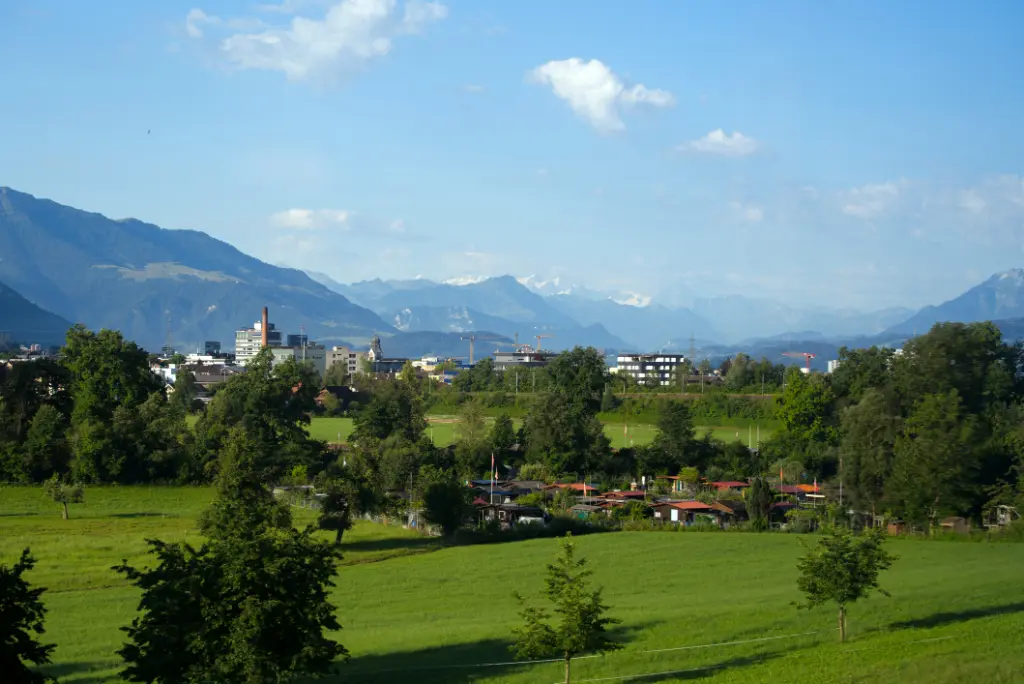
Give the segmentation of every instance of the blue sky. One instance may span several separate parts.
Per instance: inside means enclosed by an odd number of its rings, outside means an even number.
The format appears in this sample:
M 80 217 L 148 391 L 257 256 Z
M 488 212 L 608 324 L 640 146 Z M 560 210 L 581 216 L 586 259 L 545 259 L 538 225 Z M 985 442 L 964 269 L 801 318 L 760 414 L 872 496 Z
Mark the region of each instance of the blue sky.
M 301 0 L 265 5 L 229 0 L 82 3 L 70 0 L 0 1 L 0 59 L 5 66 L 0 101 L 0 183 L 80 208 L 209 233 L 267 261 L 322 271 L 344 282 L 372 277 L 537 275 L 593 287 L 651 294 L 680 283 L 702 294 L 738 293 L 800 303 L 866 308 L 941 302 L 1000 270 L 1024 265 L 1024 87 L 1024 4 L 1017 2 L 658 2 Z

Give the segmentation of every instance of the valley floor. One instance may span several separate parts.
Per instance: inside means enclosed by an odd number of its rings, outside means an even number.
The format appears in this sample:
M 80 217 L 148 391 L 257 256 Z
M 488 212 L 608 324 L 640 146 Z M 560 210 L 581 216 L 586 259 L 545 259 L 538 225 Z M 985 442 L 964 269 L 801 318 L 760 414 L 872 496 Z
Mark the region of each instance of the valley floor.
M 620 681 L 643 674 L 642 682 L 681 682 L 699 678 L 717 682 L 910 682 L 987 684 L 1024 681 L 1024 585 L 1019 579 L 1024 560 L 1024 544 L 894 540 L 890 546 L 899 559 L 881 581 L 892 597 L 876 596 L 850 609 L 850 642 L 838 644 L 833 610 L 797 611 L 796 560 L 811 537 L 781 534 L 647 532 L 591 535 L 577 540 L 622 627 L 623 652 L 580 660 L 574 666 L 575 682 Z M 347 535 L 333 597 L 344 629 L 336 635 L 353 655 L 330 684 L 380 682 L 529 684 L 560 681 L 561 663 L 510 664 L 509 633 L 519 622 L 513 591 L 535 598 L 542 590 L 544 565 L 557 553 L 556 539 L 448 549 L 404 529 L 363 523 Z M 38 488 L 7 487 L 0 491 L 0 562 L 10 562 L 27 545 L 40 560 L 29 579 L 49 589 L 43 597 L 48 608 L 46 640 L 57 645 L 51 672 L 67 684 L 98 684 L 118 681 L 116 651 L 124 640 L 121 628 L 134 618 L 139 594 L 108 568 L 123 559 L 144 564 L 145 538 L 197 540 L 195 518 L 212 497 L 210 488 L 109 487 L 87 489 L 85 503 L 73 507 L 68 522 Z M 307 522 L 309 513 L 299 510 L 297 523 Z

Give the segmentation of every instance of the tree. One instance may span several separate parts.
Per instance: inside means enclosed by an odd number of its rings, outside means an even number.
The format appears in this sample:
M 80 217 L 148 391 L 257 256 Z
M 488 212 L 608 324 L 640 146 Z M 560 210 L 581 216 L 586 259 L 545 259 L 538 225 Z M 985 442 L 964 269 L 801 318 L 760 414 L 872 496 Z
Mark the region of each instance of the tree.
M 566 684 L 571 684 L 571 660 L 577 655 L 589 652 L 605 653 L 621 649 L 622 645 L 609 638 L 607 628 L 621 621 L 607 617 L 608 606 L 603 602 L 601 589 L 590 590 L 589 581 L 592 571 L 586 568 L 586 559 L 575 559 L 575 549 L 570 534 L 562 542 L 562 552 L 553 565 L 548 563 L 545 596 L 553 605 L 558 621 L 553 624 L 548 624 L 549 614 L 544 610 L 528 606 L 520 594 L 514 594 L 522 606 L 521 614 L 526 626 L 513 631 L 517 642 L 511 647 L 517 659 L 527 659 L 560 656 L 564 661 Z
M 187 414 L 194 410 L 199 389 L 195 375 L 189 368 L 180 368 L 177 373 L 171 394 L 171 400 L 182 408 Z
M 343 361 L 334 363 L 328 367 L 322 379 L 323 385 L 328 387 L 335 386 L 347 386 L 350 381 L 347 362 Z
M 511 417 L 506 413 L 501 413 L 496 418 L 491 427 L 490 436 L 490 447 L 498 460 L 503 463 L 510 454 L 517 441 L 516 431 Z
M 193 479 L 205 479 L 214 474 L 219 461 L 218 457 L 231 433 L 238 426 L 244 427 L 264 449 L 263 453 L 270 456 L 260 464 L 271 478 L 289 471 L 293 465 L 321 465 L 324 454 L 324 443 L 310 439 L 307 429 L 319 390 L 319 382 L 313 369 L 292 359 L 274 366 L 271 349 L 264 349 L 247 364 L 245 373 L 236 374 L 222 385 L 195 426 L 195 445 L 192 465 Z
M 84 493 L 81 485 L 68 483 L 58 474 L 54 474 L 51 478 L 44 483 L 44 492 L 55 502 L 62 506 L 62 518 L 66 520 L 69 519 L 68 504 L 81 503 L 84 501 Z
M 407 359 L 400 370 L 398 380 L 411 387 L 415 385 L 417 379 L 416 374 L 416 370 L 411 360 Z
M 125 562 L 114 568 L 142 590 L 140 613 L 125 630 L 130 641 L 118 652 L 126 664 L 121 674 L 127 681 L 164 684 L 209 681 L 227 684 L 282 683 L 302 676 L 328 673 L 335 658 L 347 656 L 347 651 L 324 634 L 340 628 L 328 598 L 338 554 L 331 544 L 314 539 L 312 527 L 300 532 L 292 527 L 288 508 L 272 498 L 266 477 L 267 447 L 241 426 L 229 434 L 217 480 L 217 498 L 200 523 L 207 540 L 198 550 L 185 543 L 170 544 L 148 540 L 158 565 L 150 570 L 137 570 Z
M 406 384 L 392 381 L 384 381 L 379 384 L 371 399 L 356 416 L 354 420 L 354 430 L 350 441 L 357 442 L 364 439 L 383 440 L 393 435 L 398 435 L 410 442 L 417 442 L 423 435 L 427 426 L 422 404 Z
M 600 408 L 608 373 L 604 359 L 596 349 L 576 347 L 572 350 L 564 352 L 553 359 L 547 368 L 551 381 L 553 391 L 565 396 L 573 413 L 578 414 L 596 415 Z
M 766 529 L 768 524 L 768 518 L 771 506 L 774 501 L 774 495 L 767 480 L 761 476 L 751 480 L 751 485 L 745 494 L 747 512 L 752 525 L 756 529 Z
M 340 477 L 326 479 L 316 487 L 317 494 L 322 494 L 320 512 L 317 523 L 320 529 L 335 531 L 335 545 L 341 545 L 344 532 L 352 528 L 354 515 L 372 512 L 381 506 L 382 498 L 371 482 L 367 474 L 349 465 Z
M 663 406 L 659 415 L 657 425 L 659 431 L 652 443 L 652 447 L 663 455 L 663 461 L 671 471 L 677 471 L 679 467 L 690 465 L 704 465 L 695 462 L 694 458 L 695 431 L 689 406 L 682 402 L 666 402 Z
M 66 434 L 67 427 L 65 419 L 55 407 L 49 404 L 42 404 L 33 416 L 21 450 L 23 457 L 22 480 L 26 482 L 38 482 L 57 472 L 66 472 L 70 458 Z
M 46 589 L 32 587 L 22 575 L 34 567 L 35 561 L 27 547 L 13 566 L 0 563 L 0 670 L 3 674 L 5 682 L 12 684 L 41 684 L 52 679 L 30 669 L 32 665 L 38 666 L 50 663 L 50 655 L 56 646 L 40 644 L 36 636 L 45 633 L 43 625 L 46 610 L 40 598 Z
M 489 466 L 488 456 L 490 449 L 486 419 L 481 405 L 477 402 L 471 400 L 462 404 L 459 414 L 459 421 L 456 426 L 456 457 L 460 475 L 477 474 Z
M 947 394 L 925 396 L 911 416 L 906 421 L 903 433 L 896 439 L 892 477 L 887 481 L 889 498 L 908 519 L 920 524 L 935 523 L 941 513 L 954 513 L 963 509 L 970 499 L 976 460 L 971 445 L 980 441 L 975 435 L 976 423 L 971 416 L 963 416 L 960 396 L 954 390 Z
M 472 510 L 469 498 L 470 490 L 449 475 L 429 483 L 423 494 L 424 517 L 427 522 L 439 526 L 445 537 L 450 537 L 466 522 Z
M 890 403 L 880 389 L 870 388 L 865 390 L 859 403 L 844 410 L 841 417 L 841 435 L 840 452 L 842 460 L 841 476 L 845 491 L 854 505 L 871 510 L 873 515 L 882 501 L 885 493 L 885 485 L 892 472 L 895 444 L 903 423 L 898 415 L 893 415 Z
M 895 558 L 884 549 L 885 533 L 881 528 L 873 528 L 856 537 L 849 529 L 830 525 L 820 536 L 816 547 L 810 550 L 798 563 L 798 587 L 805 595 L 807 602 L 800 607 L 810 608 L 828 603 L 835 603 L 838 607 L 838 627 L 841 642 L 846 640 L 846 609 L 848 605 L 868 596 L 874 590 L 888 597 L 889 593 L 879 587 L 878 578 L 880 572 L 890 567 Z
M 610 442 L 604 434 L 602 425 L 595 415 L 574 411 L 567 395 L 563 393 L 544 394 L 536 400 L 524 422 L 523 433 L 526 443 L 528 462 L 542 462 L 550 474 L 583 474 L 587 472 L 597 472 L 603 469 L 610 456 Z
M 600 412 L 605 413 L 611 412 L 615 410 L 617 404 L 613 388 L 611 382 L 608 382 L 605 386 L 602 396 L 600 408 Z

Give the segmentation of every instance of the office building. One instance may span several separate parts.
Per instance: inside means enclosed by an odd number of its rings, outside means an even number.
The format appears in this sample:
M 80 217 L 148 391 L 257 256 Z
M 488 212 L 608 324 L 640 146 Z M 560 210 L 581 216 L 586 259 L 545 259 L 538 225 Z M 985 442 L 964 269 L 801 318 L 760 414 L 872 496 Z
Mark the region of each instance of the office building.
M 206 341 L 204 348 L 205 355 L 210 356 L 217 356 L 221 354 L 221 341 Z
M 326 368 L 330 368 L 336 364 L 344 364 L 350 377 L 363 371 L 361 363 L 366 357 L 366 353 L 353 350 L 347 347 L 340 347 L 336 346 L 326 352 Z
M 272 347 L 281 347 L 281 334 L 273 324 L 269 323 L 267 309 L 263 308 L 262 320 L 254 323 L 253 327 L 236 331 L 235 340 L 235 353 L 236 363 L 240 366 L 244 366 L 258 354 L 263 346 Z
M 652 354 L 618 354 L 617 359 L 617 364 L 613 371 L 620 376 L 624 375 L 631 377 L 639 384 L 650 384 L 655 383 L 666 386 L 672 383 L 678 368 L 683 365 L 686 360 L 685 356 L 681 354 L 656 353 Z

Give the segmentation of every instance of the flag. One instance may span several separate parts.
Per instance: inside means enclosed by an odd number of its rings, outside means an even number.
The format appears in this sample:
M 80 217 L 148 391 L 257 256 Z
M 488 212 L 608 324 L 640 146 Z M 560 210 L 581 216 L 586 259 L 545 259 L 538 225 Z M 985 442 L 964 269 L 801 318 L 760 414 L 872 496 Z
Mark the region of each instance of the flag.
M 782 468 L 780 468 L 780 482 L 783 481 L 784 481 L 784 473 Z
M 817 493 L 818 491 L 818 487 L 816 479 L 816 477 L 815 476 L 813 487 L 814 485 L 814 492 Z
M 492 451 L 491 458 L 491 467 L 492 479 L 496 481 L 497 477 L 495 466 L 495 460 L 493 452 Z

